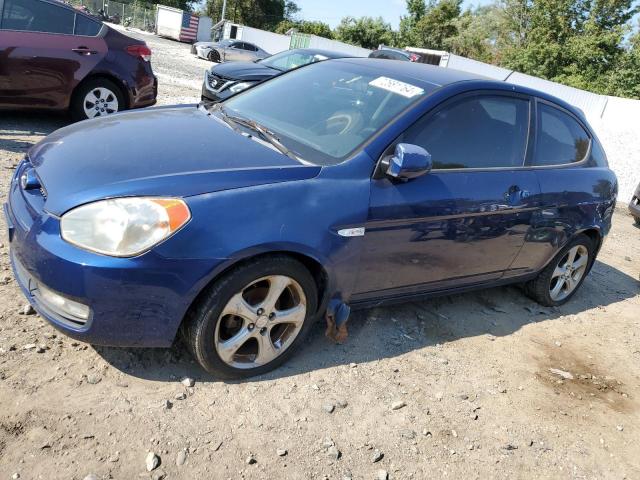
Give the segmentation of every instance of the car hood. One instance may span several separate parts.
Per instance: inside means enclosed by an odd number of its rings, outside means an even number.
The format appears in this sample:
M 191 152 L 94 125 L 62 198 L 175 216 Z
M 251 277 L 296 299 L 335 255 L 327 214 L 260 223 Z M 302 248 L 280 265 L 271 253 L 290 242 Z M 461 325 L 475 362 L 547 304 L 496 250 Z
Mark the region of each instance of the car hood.
M 210 72 L 221 77 L 235 80 L 248 81 L 264 80 L 278 75 L 282 72 L 260 64 L 261 63 L 245 62 L 228 62 L 212 66 Z
M 45 210 L 57 216 L 76 206 L 100 199 L 136 195 L 163 196 L 188 196 L 243 187 L 313 178 L 319 173 L 320 167 L 304 165 L 266 146 L 237 133 L 221 121 L 209 115 L 205 109 L 192 106 L 160 108 L 122 113 L 100 119 L 88 120 L 60 129 L 47 137 L 31 149 L 28 156 L 46 193 Z

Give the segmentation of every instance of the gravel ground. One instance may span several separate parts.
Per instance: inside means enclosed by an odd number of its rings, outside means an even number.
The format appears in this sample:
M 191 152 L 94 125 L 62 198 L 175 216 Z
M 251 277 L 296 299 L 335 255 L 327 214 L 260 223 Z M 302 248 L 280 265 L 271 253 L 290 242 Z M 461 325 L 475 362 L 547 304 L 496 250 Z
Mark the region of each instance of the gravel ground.
M 286 365 L 271 374 L 241 382 L 222 382 L 203 374 L 179 343 L 171 349 L 152 350 L 93 347 L 62 336 L 36 315 L 20 314 L 25 302 L 10 272 L 7 242 L 0 239 L 0 478 L 42 479 L 223 478 L 365 479 L 388 478 L 640 478 L 640 282 L 640 232 L 624 212 L 617 212 L 614 227 L 589 278 L 572 302 L 560 308 L 540 308 L 513 286 L 354 313 L 348 343 L 337 347 L 323 338 L 323 326 L 318 324 L 299 353 Z M 187 46 L 148 35 L 144 37 L 154 51 L 153 63 L 160 80 L 160 104 L 192 102 L 199 98 L 200 78 L 208 63 L 190 57 Z M 0 192 L 5 196 L 13 169 L 28 147 L 67 121 L 64 116 L 3 113 L 0 119 Z

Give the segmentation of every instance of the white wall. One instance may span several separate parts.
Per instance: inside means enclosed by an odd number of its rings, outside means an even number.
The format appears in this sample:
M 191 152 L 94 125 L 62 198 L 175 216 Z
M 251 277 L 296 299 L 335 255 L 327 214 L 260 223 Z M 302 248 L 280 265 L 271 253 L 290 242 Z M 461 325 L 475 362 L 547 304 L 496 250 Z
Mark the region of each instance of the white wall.
M 616 173 L 619 184 L 619 204 L 625 204 L 629 202 L 637 186 L 640 182 L 640 100 L 635 100 L 616 97 L 607 97 L 607 103 L 601 118 L 588 119 L 603 145 L 608 158 L 611 169 Z
M 271 54 L 274 54 L 289 49 L 290 40 L 289 36 L 274 33 L 245 26 L 239 26 L 238 34 L 238 38 L 254 44 Z
M 310 39 L 309 48 L 315 48 L 338 52 L 354 56 L 355 57 L 367 57 L 371 52 L 370 50 L 340 42 L 313 35 L 310 35 Z
M 449 54 L 447 64 L 443 65 L 441 61 L 440 66 L 446 66 L 453 69 L 460 70 L 487 77 L 495 80 L 504 81 L 513 71 L 506 69 L 456 55 L 452 54 Z

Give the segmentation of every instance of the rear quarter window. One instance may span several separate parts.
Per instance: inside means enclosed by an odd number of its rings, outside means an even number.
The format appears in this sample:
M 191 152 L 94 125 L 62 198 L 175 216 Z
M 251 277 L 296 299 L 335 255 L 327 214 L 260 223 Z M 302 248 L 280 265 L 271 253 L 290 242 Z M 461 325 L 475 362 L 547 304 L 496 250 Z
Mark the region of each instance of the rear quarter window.
M 74 34 L 81 36 L 97 36 L 100 31 L 102 27 L 102 23 L 91 19 L 82 15 L 77 14 L 76 18 Z
M 542 166 L 563 165 L 580 162 L 586 158 L 591 142 L 590 137 L 583 127 L 571 116 L 561 110 L 546 104 L 538 103 L 538 124 L 536 144 L 533 160 L 533 166 Z
M 608 167 L 608 161 L 604 150 L 601 144 L 596 139 L 592 139 L 592 143 L 590 157 L 590 166 L 604 167 Z

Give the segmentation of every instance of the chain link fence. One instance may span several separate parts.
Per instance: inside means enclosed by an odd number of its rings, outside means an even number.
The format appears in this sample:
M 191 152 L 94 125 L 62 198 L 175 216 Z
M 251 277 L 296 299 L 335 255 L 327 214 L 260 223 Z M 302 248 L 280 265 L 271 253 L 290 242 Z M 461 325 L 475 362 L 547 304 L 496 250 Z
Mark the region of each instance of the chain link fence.
M 155 5 L 136 1 L 129 3 L 124 3 L 106 0 L 68 0 L 72 5 L 84 7 L 92 14 L 102 18 L 106 21 L 151 32 L 155 32 L 156 10 Z

